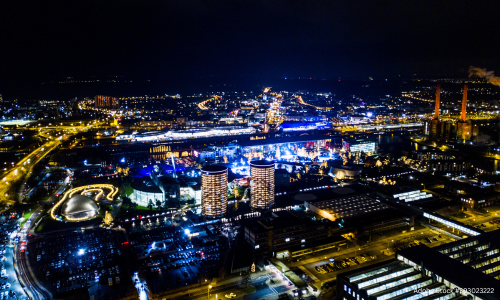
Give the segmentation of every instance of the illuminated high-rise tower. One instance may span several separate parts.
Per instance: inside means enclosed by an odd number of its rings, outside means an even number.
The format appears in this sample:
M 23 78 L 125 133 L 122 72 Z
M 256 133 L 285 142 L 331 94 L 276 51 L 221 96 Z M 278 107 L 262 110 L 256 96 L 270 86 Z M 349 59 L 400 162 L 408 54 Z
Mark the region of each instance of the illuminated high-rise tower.
M 214 165 L 204 167 L 201 171 L 202 173 L 202 215 L 210 217 L 220 217 L 224 215 L 227 209 L 228 187 L 228 171 L 226 167 Z
M 275 195 L 275 163 L 272 161 L 259 160 L 250 162 L 251 184 L 251 207 L 255 209 L 267 209 L 274 205 Z

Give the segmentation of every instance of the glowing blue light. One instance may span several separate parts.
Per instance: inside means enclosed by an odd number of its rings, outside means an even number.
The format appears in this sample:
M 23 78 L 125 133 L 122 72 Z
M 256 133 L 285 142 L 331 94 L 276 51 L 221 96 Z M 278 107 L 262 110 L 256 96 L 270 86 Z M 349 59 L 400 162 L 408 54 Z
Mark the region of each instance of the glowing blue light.
M 79 255 L 81 256 L 82 255 L 85 253 L 85 249 L 79 249 L 78 254 Z
M 186 235 L 190 235 L 190 230 L 189 229 L 185 229 L 184 232 Z
M 242 166 L 238 167 L 232 167 L 231 170 L 234 173 L 243 176 L 250 176 L 250 168 L 247 166 Z
M 367 112 L 367 117 L 372 117 L 373 115 L 373 113 L 371 112 Z
M 125 163 L 125 158 L 122 158 L 120 162 L 123 163 Z

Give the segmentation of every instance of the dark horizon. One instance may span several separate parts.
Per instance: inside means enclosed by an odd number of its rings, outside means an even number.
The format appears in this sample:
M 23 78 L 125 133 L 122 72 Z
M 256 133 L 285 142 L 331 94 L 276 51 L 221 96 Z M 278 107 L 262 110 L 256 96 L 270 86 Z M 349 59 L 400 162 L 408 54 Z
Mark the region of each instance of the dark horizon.
M 313 93 L 328 92 L 340 95 L 363 95 L 374 92 L 379 95 L 385 95 L 391 91 L 398 93 L 403 89 L 414 85 L 416 81 L 410 81 L 400 78 L 389 80 L 382 79 L 378 80 L 338 79 L 333 80 L 301 78 L 287 78 L 252 80 L 234 79 L 180 80 L 173 80 L 161 82 L 120 78 L 120 82 L 109 82 L 103 81 L 88 83 L 83 82 L 71 83 L 62 83 L 56 82 L 28 85 L 8 89 L 4 89 L 3 98 L 7 100 L 17 99 L 22 100 L 68 100 L 76 97 L 80 99 L 97 95 L 108 95 L 118 97 L 123 97 L 167 95 L 174 95 L 189 96 L 197 94 L 206 95 L 219 92 L 252 92 L 257 95 L 266 87 L 271 87 L 275 91 L 287 91 L 291 92 L 306 91 Z M 429 80 L 419 80 L 418 85 L 435 84 Z M 67 81 L 78 80 L 74 78 Z
M 366 80 L 370 77 L 377 79 L 466 77 L 471 65 L 500 72 L 499 46 L 498 37 L 500 3 L 491 1 L 438 3 L 434 1 L 397 2 L 393 1 L 378 2 L 288 1 L 113 1 L 57 2 L 3 2 L 0 6 L 1 45 L 0 94 L 13 98 L 26 92 L 34 97 L 48 97 L 50 93 L 38 92 L 40 83 L 62 80 L 67 77 L 82 78 L 120 76 L 140 81 L 150 80 L 158 85 L 152 91 L 175 92 L 175 85 L 187 86 L 198 81 L 202 89 L 204 82 L 223 84 L 228 80 L 261 84 L 283 78 L 349 79 Z

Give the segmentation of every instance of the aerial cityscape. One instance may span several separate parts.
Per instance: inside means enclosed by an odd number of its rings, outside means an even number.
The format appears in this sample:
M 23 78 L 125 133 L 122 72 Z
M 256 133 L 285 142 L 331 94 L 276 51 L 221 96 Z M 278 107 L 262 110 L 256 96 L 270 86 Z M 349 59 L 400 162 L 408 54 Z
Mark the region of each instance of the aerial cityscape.
M 5 34 L 0 51 L 4 63 L 0 71 L 0 254 L 1 264 L 0 299 L 142 300 L 187 299 L 428 300 L 500 300 L 500 84 L 497 33 L 500 4 L 487 2 L 446 4 L 427 1 L 359 4 L 330 1 L 238 1 L 204 2 L 148 1 L 28 2 L 0 4 L 0 24 Z

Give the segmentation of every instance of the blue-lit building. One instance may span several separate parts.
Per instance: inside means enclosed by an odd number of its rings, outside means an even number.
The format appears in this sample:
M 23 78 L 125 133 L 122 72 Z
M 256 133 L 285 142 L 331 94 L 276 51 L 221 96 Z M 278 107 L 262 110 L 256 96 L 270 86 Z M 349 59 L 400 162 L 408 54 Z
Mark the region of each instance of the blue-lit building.
M 151 176 L 153 181 L 164 194 L 165 200 L 169 202 L 169 207 L 179 207 L 181 198 L 180 197 L 180 184 L 177 180 L 172 177 L 164 175 L 157 175 L 154 171 Z
M 243 155 L 253 152 L 262 152 L 266 156 L 271 155 L 275 156 L 278 149 L 280 150 L 280 159 L 284 160 L 288 156 L 296 155 L 298 149 L 304 148 L 310 150 L 324 149 L 330 137 L 323 135 L 308 135 L 304 136 L 291 137 L 276 139 L 257 139 L 239 143 L 240 147 L 240 154 Z
M 239 152 L 239 146 L 236 144 L 231 144 L 222 147 L 220 146 L 210 146 L 193 150 L 193 155 L 199 163 L 204 162 L 216 163 L 223 162 L 225 157 L 230 161 L 235 160 Z
M 331 128 L 330 123 L 326 121 L 319 121 L 317 122 L 285 122 L 280 125 L 280 128 L 284 131 L 282 132 L 300 131 L 311 130 L 322 129 L 326 129 Z
M 225 156 L 230 163 L 241 156 L 245 156 L 252 153 L 254 154 L 262 153 L 265 159 L 269 156 L 276 157 L 279 148 L 279 157 L 284 160 L 293 156 L 297 155 L 297 150 L 303 148 L 307 150 L 314 151 L 325 149 L 327 142 L 331 137 L 323 135 L 309 135 L 305 136 L 288 137 L 275 139 L 259 136 L 250 137 L 250 140 L 239 141 L 236 143 L 231 143 L 226 146 L 212 146 L 194 149 L 191 151 L 198 162 L 218 163 L 222 163 Z

